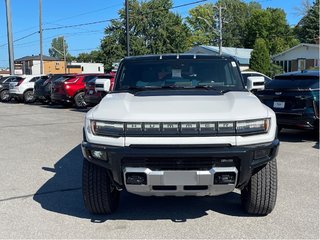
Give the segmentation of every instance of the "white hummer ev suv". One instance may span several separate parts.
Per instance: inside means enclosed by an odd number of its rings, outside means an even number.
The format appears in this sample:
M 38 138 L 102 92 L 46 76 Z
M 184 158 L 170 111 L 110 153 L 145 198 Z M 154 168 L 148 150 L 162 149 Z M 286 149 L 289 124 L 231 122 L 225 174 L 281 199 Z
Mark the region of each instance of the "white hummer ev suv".
M 276 156 L 278 152 L 279 141 L 276 134 L 277 130 L 275 113 L 269 108 L 261 103 L 244 85 L 237 61 L 233 57 L 223 56 L 195 55 L 171 55 L 144 56 L 129 57 L 122 60 L 116 76 L 114 89 L 104 97 L 100 103 L 86 114 L 82 147 L 84 157 L 82 189 L 85 207 L 92 213 L 112 213 L 118 207 L 120 191 L 124 189 L 131 193 L 146 196 L 191 196 L 219 195 L 231 192 L 235 189 L 240 189 L 243 206 L 248 213 L 256 215 L 268 215 L 275 206 L 277 191 L 277 173 Z M 255 79 L 249 78 L 249 88 L 253 88 Z

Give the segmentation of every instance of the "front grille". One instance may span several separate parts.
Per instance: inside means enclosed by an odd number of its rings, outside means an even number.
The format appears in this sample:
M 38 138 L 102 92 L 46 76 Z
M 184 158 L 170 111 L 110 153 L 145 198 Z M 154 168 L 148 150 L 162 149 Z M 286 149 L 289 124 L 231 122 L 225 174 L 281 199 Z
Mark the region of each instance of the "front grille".
M 99 88 L 103 88 L 105 86 L 102 84 L 96 84 L 95 87 Z
M 214 167 L 227 167 L 236 166 L 237 160 L 229 158 L 227 159 L 208 157 L 187 157 L 183 158 L 179 157 L 170 157 L 166 158 L 158 157 L 144 157 L 140 158 L 136 157 L 127 157 L 122 160 L 122 165 L 125 167 L 143 167 L 148 168 L 152 170 L 208 170 Z

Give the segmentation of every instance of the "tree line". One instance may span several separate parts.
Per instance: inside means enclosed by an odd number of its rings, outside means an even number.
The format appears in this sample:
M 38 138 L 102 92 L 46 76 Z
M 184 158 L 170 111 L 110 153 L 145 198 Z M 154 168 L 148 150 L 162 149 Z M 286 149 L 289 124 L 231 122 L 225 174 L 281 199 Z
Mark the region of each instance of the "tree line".
M 183 19 L 181 15 L 174 12 L 172 0 L 151 0 L 147 1 L 129 0 L 129 26 L 131 55 L 157 54 L 168 53 L 181 53 L 197 45 L 218 45 L 219 35 L 217 31 L 218 25 L 218 6 L 222 6 L 222 23 L 223 47 L 253 48 L 253 60 L 250 67 L 265 73 L 273 72 L 275 66 L 270 65 L 270 56 L 279 53 L 300 43 L 315 43 L 315 37 L 319 37 L 319 0 L 315 0 L 306 11 L 304 15 L 296 26 L 289 26 L 284 10 L 277 8 L 264 8 L 257 2 L 246 2 L 239 0 L 218 0 L 216 4 L 210 3 L 199 5 L 189 10 L 188 16 Z M 68 54 L 68 59 L 86 62 L 103 62 L 106 69 L 110 69 L 113 63 L 126 56 L 125 7 L 118 11 L 119 19 L 111 21 L 105 29 L 104 35 L 99 49 L 86 53 L 80 53 L 76 58 Z M 267 58 L 267 61 L 262 61 L 260 57 Z

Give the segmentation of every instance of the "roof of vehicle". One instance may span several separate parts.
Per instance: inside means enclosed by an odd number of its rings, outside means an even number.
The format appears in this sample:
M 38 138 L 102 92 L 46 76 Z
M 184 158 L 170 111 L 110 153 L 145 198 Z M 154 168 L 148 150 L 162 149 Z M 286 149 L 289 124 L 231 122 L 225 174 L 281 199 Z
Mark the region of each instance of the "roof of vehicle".
M 76 74 L 72 75 L 71 73 L 71 76 L 79 77 L 80 76 L 96 76 L 107 75 L 104 73 L 78 73 L 80 74 Z
M 234 57 L 226 55 L 219 56 L 206 54 L 192 54 L 185 53 L 181 54 L 165 54 L 147 55 L 135 56 L 125 57 L 124 59 L 127 61 L 146 60 L 151 60 L 178 59 L 227 59 L 235 61 L 237 61 Z
M 305 70 L 303 71 L 288 72 L 280 75 L 275 76 L 277 77 L 275 78 L 279 78 L 283 76 L 310 76 L 319 77 L 320 75 L 320 71 L 314 70 Z

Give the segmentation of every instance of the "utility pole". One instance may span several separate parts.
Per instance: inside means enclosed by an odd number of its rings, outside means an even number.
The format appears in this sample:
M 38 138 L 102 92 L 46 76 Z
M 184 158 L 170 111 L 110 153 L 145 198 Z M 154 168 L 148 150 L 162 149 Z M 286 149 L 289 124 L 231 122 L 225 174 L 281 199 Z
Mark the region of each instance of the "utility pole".
M 13 75 L 15 74 L 14 67 L 14 61 L 13 44 L 12 28 L 11 13 L 11 7 L 10 0 L 5 0 L 6 4 L 6 9 L 7 27 L 7 32 L 8 46 L 9 64 L 10 70 L 10 74 Z
M 219 6 L 219 55 L 222 55 L 222 8 L 223 7 Z
M 211 23 L 206 19 L 202 17 L 196 17 L 199 19 L 203 20 L 212 30 L 215 34 L 219 35 L 219 55 L 222 55 L 222 9 L 224 9 L 220 6 L 218 6 L 214 5 L 213 7 L 217 9 L 218 9 L 218 23 L 219 21 L 218 27 L 218 31 L 215 23 L 214 23 L 216 20 L 214 15 L 213 18 L 213 23 Z M 214 43 L 214 40 L 213 41 Z
M 128 0 L 125 0 L 125 4 L 126 20 L 126 38 L 127 52 L 127 56 L 130 56 L 130 43 L 129 28 L 129 4 Z
M 42 0 L 39 0 L 39 26 L 40 42 L 40 74 L 43 74 L 43 48 L 42 41 L 43 43 L 42 34 Z
M 64 62 L 65 73 L 67 73 L 67 69 L 66 54 L 66 48 L 64 36 L 63 37 L 63 48 Z
M 66 46 L 64 38 L 64 36 L 60 36 L 59 38 L 58 36 L 58 39 L 62 38 L 63 42 L 63 52 L 62 52 L 54 47 L 52 45 L 51 48 L 53 49 L 58 53 L 62 55 L 63 55 L 64 63 L 65 73 L 67 73 L 67 68 L 66 53 Z

